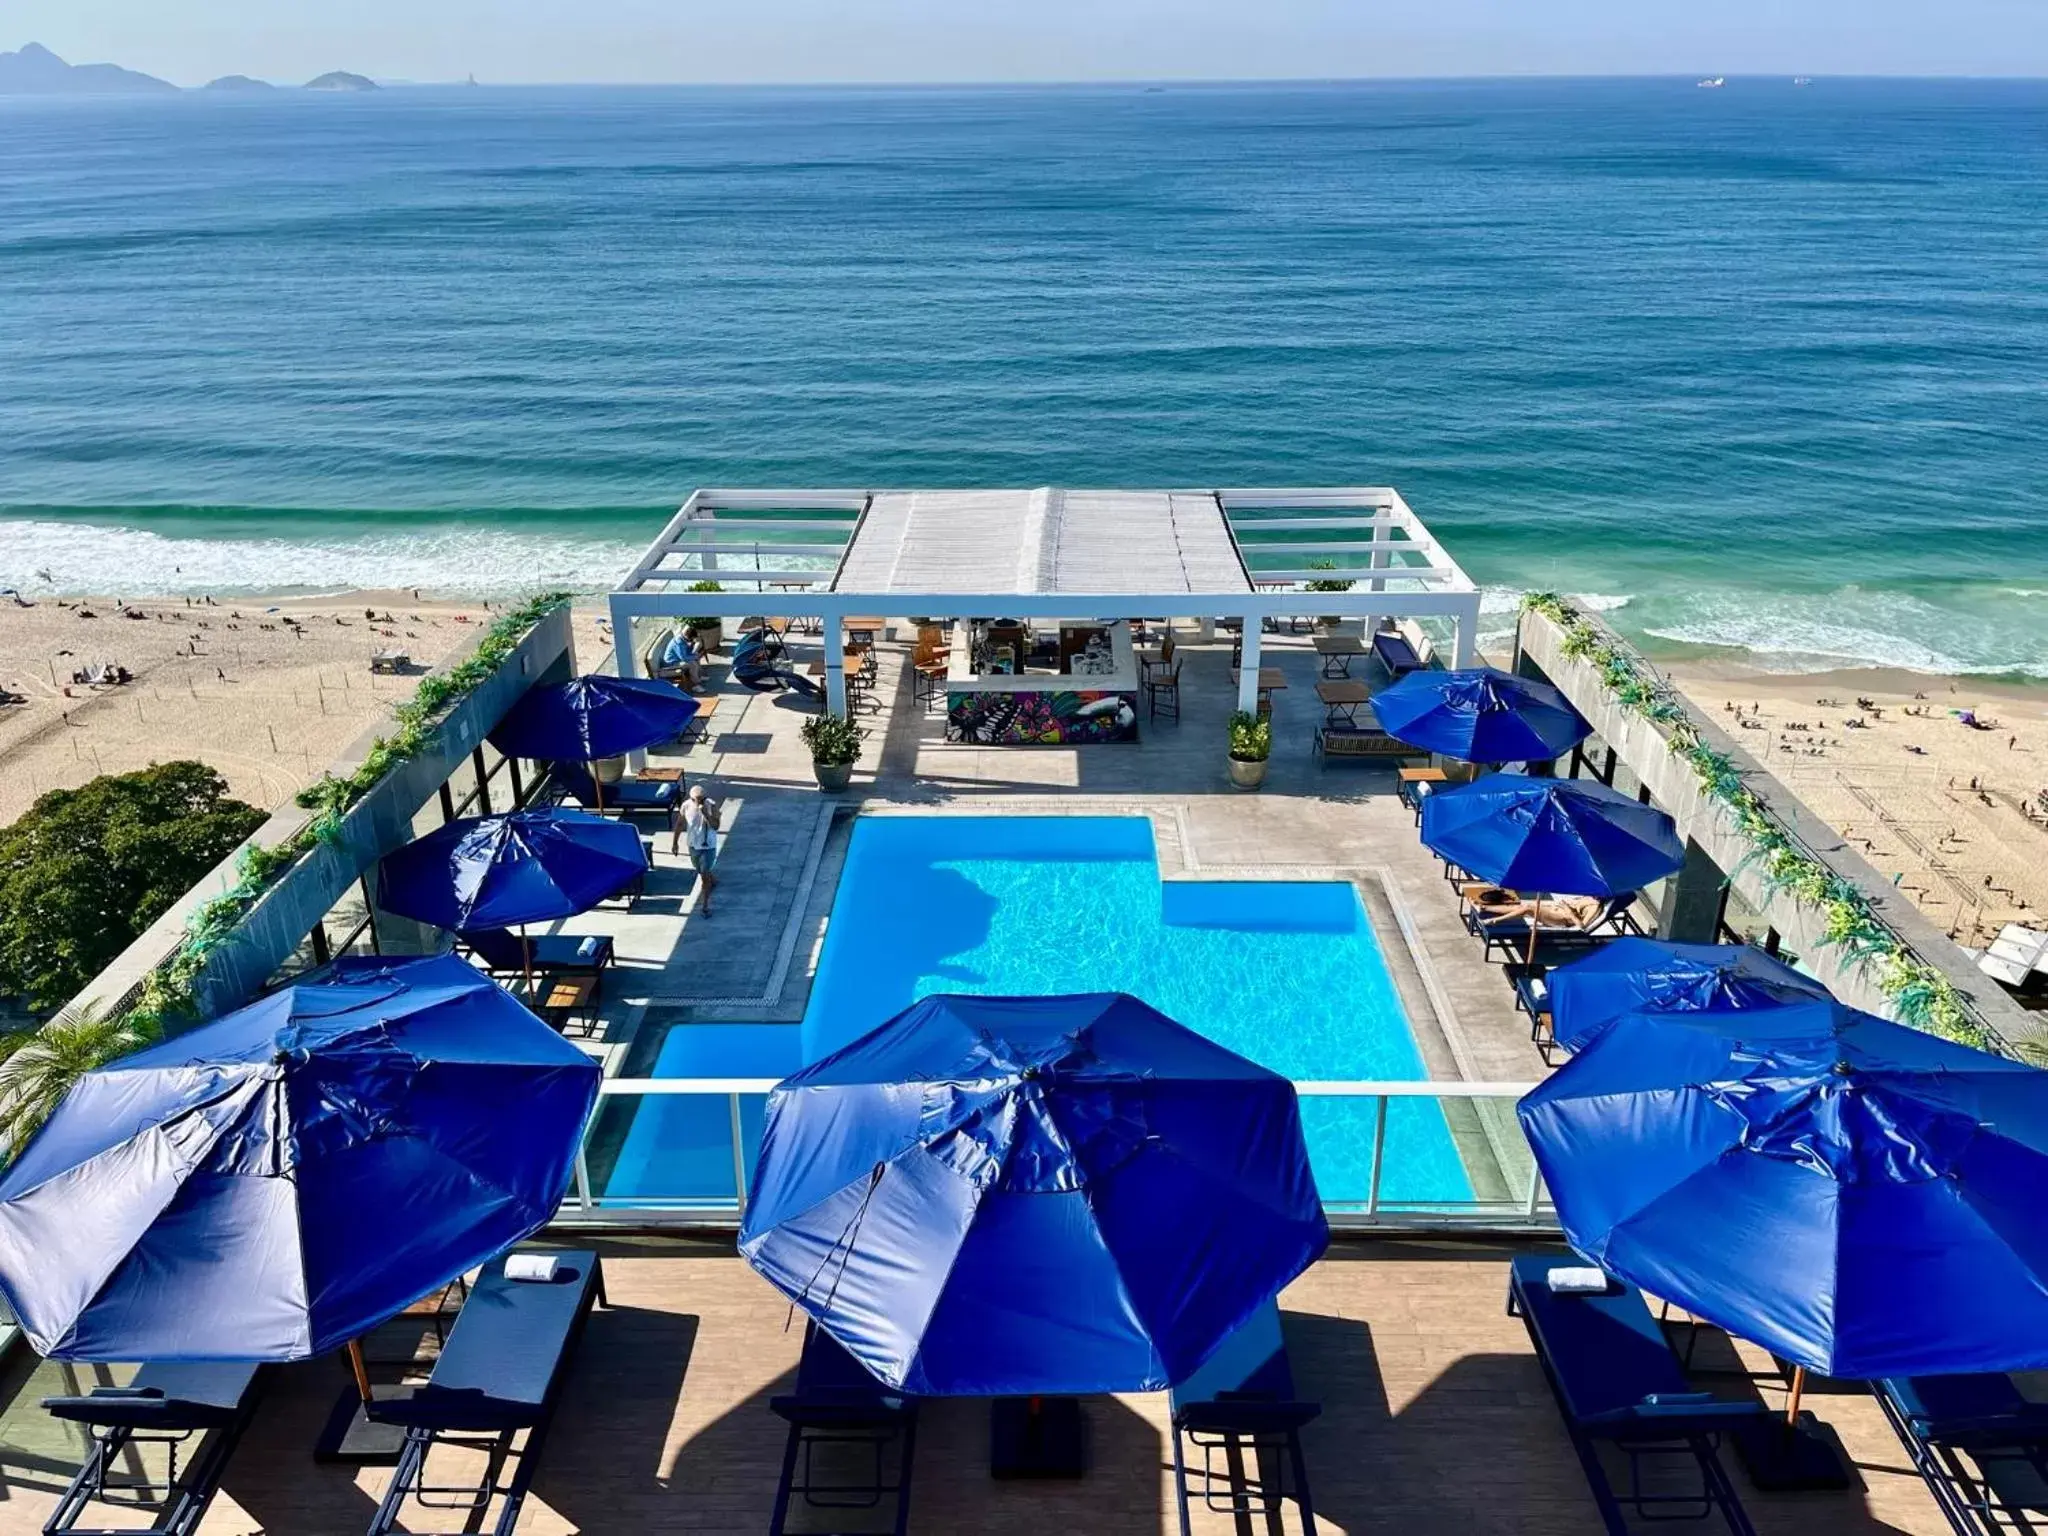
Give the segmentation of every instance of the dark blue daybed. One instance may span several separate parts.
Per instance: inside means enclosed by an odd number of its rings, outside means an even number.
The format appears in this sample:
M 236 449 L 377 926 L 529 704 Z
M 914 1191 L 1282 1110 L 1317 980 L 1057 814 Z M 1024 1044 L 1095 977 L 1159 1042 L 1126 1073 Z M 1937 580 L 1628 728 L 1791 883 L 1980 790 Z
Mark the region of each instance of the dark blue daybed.
M 494 1498 L 501 1501 L 495 1536 L 513 1536 L 567 1373 L 567 1363 L 593 1305 L 604 1301 L 601 1267 L 594 1251 L 556 1252 L 556 1275 L 551 1281 L 509 1281 L 503 1255 L 485 1267 L 466 1299 L 427 1382 L 406 1395 L 380 1398 L 363 1407 L 368 1419 L 405 1428 L 405 1438 L 391 1482 L 370 1525 L 369 1536 L 388 1536 L 408 1498 L 466 1513 L 468 1530 L 480 1529 Z M 427 1456 L 438 1442 L 485 1452 L 485 1471 L 476 1482 L 438 1485 L 425 1481 Z
M 595 974 L 615 961 L 615 949 L 611 935 L 551 935 L 523 937 L 509 929 L 466 930 L 458 937 L 491 974 L 522 975 L 529 966 L 537 974 Z
M 918 1400 L 884 1386 L 816 1322 L 809 1322 L 793 1392 L 771 1398 L 770 1407 L 789 1427 L 769 1536 L 783 1536 L 793 1500 L 811 1511 L 874 1511 L 889 1499 L 894 1501 L 893 1533 L 902 1536 L 907 1529 Z M 872 1518 L 856 1522 L 865 1530 L 876 1529 Z
M 1396 629 L 1382 629 L 1374 633 L 1371 641 L 1374 652 L 1391 677 L 1397 679 L 1409 673 L 1425 669 L 1425 664 L 1407 638 Z
M 131 1536 L 137 1529 L 131 1518 L 138 1505 L 158 1510 L 150 1531 L 178 1536 L 193 1536 L 219 1488 L 225 1468 L 252 1417 L 265 1368 L 254 1362 L 186 1362 L 143 1365 L 127 1387 L 97 1387 L 86 1395 L 45 1397 L 41 1406 L 55 1417 L 86 1426 L 91 1439 L 91 1451 L 43 1528 L 46 1536 Z M 140 1470 L 118 1471 L 119 1466 L 141 1467 L 142 1446 L 164 1445 L 168 1465 L 161 1483 Z M 131 1519 L 117 1528 L 79 1524 L 95 1503 L 117 1504 Z M 188 1457 L 181 1476 L 180 1454 L 195 1449 Z
M 1201 1452 L 1202 1503 L 1210 1510 L 1276 1533 L 1284 1528 L 1283 1503 L 1290 1497 L 1296 1502 L 1303 1536 L 1313 1536 L 1317 1529 L 1299 1431 L 1320 1414 L 1320 1406 L 1297 1398 L 1276 1304 L 1269 1301 L 1216 1350 L 1206 1363 L 1170 1391 L 1176 1496 L 1181 1536 L 1191 1536 L 1189 1449 Z
M 625 778 L 598 786 L 581 763 L 558 763 L 553 770 L 552 782 L 579 805 L 586 809 L 618 814 L 669 809 L 678 798 L 679 781 Z
M 1754 1536 L 1752 1526 L 1717 1455 L 1718 1435 L 1758 1420 L 1766 1413 L 1761 1403 L 1717 1400 L 1691 1390 L 1679 1363 L 1639 1289 L 1611 1279 L 1605 1293 L 1557 1294 L 1548 1285 L 1552 1270 L 1588 1267 L 1575 1257 L 1525 1254 L 1511 1264 L 1508 1311 L 1524 1320 L 1607 1531 L 1613 1536 L 1629 1536 L 1624 1507 L 1647 1519 L 1706 1518 L 1718 1511 L 1734 1536 Z M 1643 1487 L 1642 1470 L 1650 1460 L 1688 1459 L 1696 1465 L 1700 1491 L 1650 1492 Z M 1615 1447 L 1628 1459 L 1628 1490 L 1616 1491 L 1599 1454 L 1602 1443 Z
M 1874 1393 L 1945 1517 L 1958 1536 L 1981 1536 L 2048 1527 L 2048 1405 L 2027 1399 L 2004 1373 L 1890 1378 L 1873 1384 Z

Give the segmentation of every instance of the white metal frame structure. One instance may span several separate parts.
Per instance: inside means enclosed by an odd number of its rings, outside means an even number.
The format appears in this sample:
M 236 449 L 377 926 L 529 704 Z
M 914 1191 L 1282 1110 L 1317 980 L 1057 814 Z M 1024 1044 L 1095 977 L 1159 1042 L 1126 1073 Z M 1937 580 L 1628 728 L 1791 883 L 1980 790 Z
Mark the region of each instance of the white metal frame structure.
M 843 627 L 847 615 L 970 617 L 1237 620 L 1244 626 L 1239 707 L 1255 708 L 1262 621 L 1302 612 L 1307 582 L 1352 577 L 1351 590 L 1314 594 L 1315 613 L 1348 619 L 1443 618 L 1453 624 L 1452 666 L 1470 665 L 1482 599 L 1477 587 L 1393 488 L 1288 489 L 921 491 L 855 490 L 699 490 L 690 496 L 609 600 L 620 672 L 632 676 L 640 666 L 634 620 L 748 616 L 763 612 L 822 621 L 828 708 L 844 714 Z M 687 586 L 708 578 L 728 590 L 692 593 Z M 1366 561 L 1339 571 L 1317 563 L 1344 557 Z

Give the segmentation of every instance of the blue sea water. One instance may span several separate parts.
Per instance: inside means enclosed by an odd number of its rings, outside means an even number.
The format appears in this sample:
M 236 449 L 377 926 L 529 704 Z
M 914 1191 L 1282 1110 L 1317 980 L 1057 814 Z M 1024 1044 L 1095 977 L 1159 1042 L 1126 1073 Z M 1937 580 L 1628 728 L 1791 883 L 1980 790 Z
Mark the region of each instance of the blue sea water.
M 1505 608 L 1531 586 L 1588 594 L 1654 647 L 1748 646 L 1765 659 L 1870 661 L 2048 677 L 2048 83 L 1739 80 L 1710 93 L 1675 80 L 893 90 L 393 90 L 366 96 L 0 102 L 0 584 L 143 591 L 399 584 L 507 592 L 545 578 L 601 589 L 697 484 L 1397 484 Z
M 865 818 L 855 827 L 802 1028 L 679 1025 L 669 1032 L 654 1071 L 663 1076 L 782 1075 L 851 1043 L 922 997 L 938 992 L 1023 996 L 1127 991 L 1216 1042 L 1294 1080 L 1419 1080 L 1428 1076 L 1373 930 L 1354 889 L 1343 883 L 1160 882 L 1150 822 L 1143 817 L 903 817 Z M 728 1105 L 680 1100 L 649 1102 L 636 1115 L 607 1184 L 607 1195 L 673 1198 L 690 1185 L 728 1195 L 733 1184 Z M 1472 1192 L 1441 1111 L 1433 1100 L 1390 1100 L 1382 1191 L 1388 1201 L 1464 1201 Z M 1326 1200 L 1363 1202 L 1370 1186 L 1375 1108 L 1371 1100 L 1308 1096 L 1302 1115 L 1319 1186 Z M 758 1138 L 758 1106 L 748 1105 L 743 1135 Z

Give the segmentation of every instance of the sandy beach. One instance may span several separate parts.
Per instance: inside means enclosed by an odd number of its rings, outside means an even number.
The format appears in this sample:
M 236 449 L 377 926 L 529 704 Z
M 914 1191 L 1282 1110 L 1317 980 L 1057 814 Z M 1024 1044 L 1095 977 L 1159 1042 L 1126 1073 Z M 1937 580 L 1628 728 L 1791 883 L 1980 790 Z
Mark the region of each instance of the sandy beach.
M 0 604 L 0 688 L 26 701 L 0 707 L 0 826 L 18 818 L 44 792 L 157 762 L 194 758 L 218 768 L 239 798 L 266 809 L 280 805 L 417 686 L 417 676 L 474 636 L 493 616 L 485 604 L 416 600 L 410 591 L 373 591 L 309 599 L 234 599 L 213 605 L 181 598 L 132 599 L 123 609 L 112 598 Z M 608 650 L 595 609 L 577 611 L 577 653 L 588 666 Z M 386 648 L 406 651 L 414 664 L 411 676 L 372 673 L 370 656 Z M 100 665 L 126 667 L 132 680 L 108 687 L 73 682 L 74 673 Z
M 1666 675 L 1704 712 L 1733 732 L 1813 809 L 1961 943 L 1980 947 L 2006 922 L 2048 927 L 2048 744 L 2048 691 L 1896 670 L 1863 669 L 1781 676 L 1727 663 L 1689 663 L 1666 667 Z

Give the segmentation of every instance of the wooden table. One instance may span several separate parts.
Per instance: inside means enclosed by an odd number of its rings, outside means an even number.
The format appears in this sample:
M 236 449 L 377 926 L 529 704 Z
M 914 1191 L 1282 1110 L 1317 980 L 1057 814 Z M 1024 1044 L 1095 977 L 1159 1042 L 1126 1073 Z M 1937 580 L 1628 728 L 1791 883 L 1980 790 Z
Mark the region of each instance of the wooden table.
M 880 616 L 849 616 L 842 619 L 842 628 L 849 637 L 864 637 L 871 642 L 881 638 L 881 632 L 886 628 L 887 618 Z
M 678 782 L 683 778 L 685 771 L 682 767 L 668 766 L 649 766 L 642 769 L 635 777 L 645 782 Z
M 1397 794 L 1412 810 L 1418 823 L 1421 816 L 1422 795 L 1417 786 L 1447 783 L 1447 775 L 1443 769 L 1436 767 L 1402 767 L 1397 770 Z
M 857 673 L 863 668 L 868 651 L 866 646 L 847 646 L 842 653 L 844 669 L 850 673 Z M 808 664 L 807 669 L 808 676 L 823 677 L 826 671 L 825 659 L 821 658 Z
M 1362 705 L 1368 704 L 1371 696 L 1370 689 L 1362 682 L 1345 679 L 1319 681 L 1315 686 L 1318 697 L 1325 706 L 1325 724 L 1356 725 L 1356 711 Z
M 567 1027 L 576 1015 L 588 1013 L 598 991 L 598 978 L 592 973 L 570 973 L 547 978 L 537 1011 L 543 1019 L 559 1032 L 566 1032 Z
M 1257 689 L 1259 713 L 1270 713 L 1272 706 L 1272 693 L 1284 690 L 1288 687 L 1283 672 L 1279 667 L 1262 667 L 1257 672 Z M 1240 684 L 1242 669 L 1233 667 L 1231 676 L 1234 687 Z
M 1366 653 L 1365 643 L 1356 637 L 1347 635 L 1318 635 L 1313 642 L 1314 648 L 1321 660 L 1322 677 L 1333 679 L 1348 678 L 1352 659 Z

